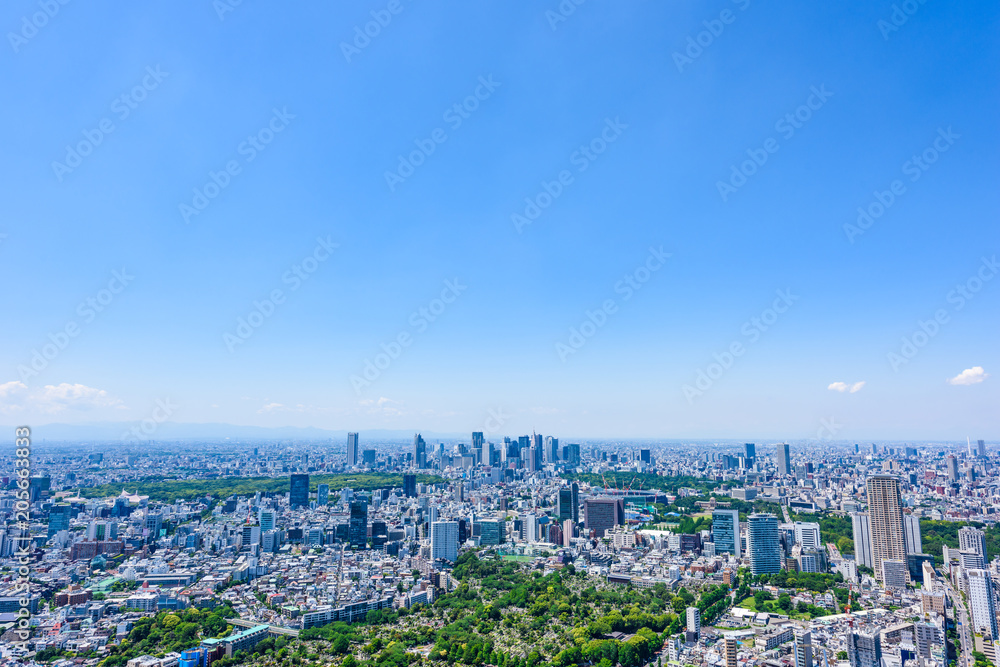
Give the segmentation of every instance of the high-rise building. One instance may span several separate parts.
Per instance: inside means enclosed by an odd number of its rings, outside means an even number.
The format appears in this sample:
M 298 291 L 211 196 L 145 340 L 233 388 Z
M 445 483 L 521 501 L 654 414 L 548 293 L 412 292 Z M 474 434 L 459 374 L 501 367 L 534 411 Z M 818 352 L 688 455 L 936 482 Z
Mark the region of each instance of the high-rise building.
M 909 580 L 909 568 L 906 560 L 892 559 L 884 559 L 882 562 L 882 569 L 883 575 L 882 580 L 885 588 L 893 590 L 900 590 L 905 589 Z
M 651 464 L 651 449 L 640 449 L 640 461 L 647 464 Z
M 744 443 L 745 453 L 745 457 L 748 467 L 752 467 L 756 462 L 755 443 Z
M 763 513 L 756 513 L 748 516 L 748 552 L 753 575 L 778 573 L 782 568 L 783 554 L 779 538 L 778 523 L 775 515 Z
M 558 448 L 559 448 L 558 439 L 551 436 L 545 436 L 544 457 L 544 463 L 553 464 L 557 463 L 559 459 Z
M 728 553 L 739 559 L 741 555 L 741 542 L 739 530 L 739 512 L 735 510 L 715 509 L 712 515 L 712 532 L 715 549 L 717 554 Z
M 848 655 L 850 667 L 882 667 L 882 655 L 880 633 L 876 631 L 872 633 L 858 632 L 847 632 Z
M 482 450 L 484 442 L 484 432 L 472 432 L 472 450 Z
M 538 541 L 538 517 L 533 513 L 526 513 L 521 516 L 522 534 L 523 539 L 529 543 L 534 543 Z
M 823 549 L 820 534 L 820 527 L 818 523 L 810 522 L 802 522 L 796 521 L 793 525 L 794 540 L 796 544 L 805 549 Z
M 403 489 L 404 497 L 411 498 L 417 498 L 416 475 L 412 474 L 403 474 Z
M 434 561 L 441 559 L 454 563 L 457 559 L 458 551 L 458 522 L 454 521 L 436 521 L 431 524 L 431 554 Z
M 426 443 L 419 433 L 414 436 L 414 467 L 418 469 L 425 469 L 427 466 L 427 458 Z
M 276 515 L 275 511 L 271 510 L 261 509 L 258 514 L 258 519 L 262 533 L 275 529 Z
M 506 531 L 505 522 L 498 520 L 485 520 L 480 522 L 480 543 L 483 545 L 499 545 L 505 542 Z
M 993 583 L 988 572 L 982 569 L 974 569 L 967 571 L 969 586 L 969 602 L 972 618 L 973 631 L 995 640 L 999 638 L 996 614 L 996 607 Z
M 147 511 L 144 521 L 144 527 L 147 532 L 148 530 L 148 536 L 154 540 L 159 538 L 159 534 L 162 528 L 162 515 L 157 513 L 151 513 Z
M 911 514 L 907 514 L 903 516 L 904 532 L 904 541 L 907 554 L 918 554 L 922 553 L 922 544 L 919 521 L 919 517 Z
M 329 484 L 319 484 L 317 488 L 317 504 L 320 506 L 326 506 L 329 501 Z
M 580 453 L 580 445 L 575 443 L 566 444 L 566 452 L 564 458 L 567 464 L 571 466 L 579 465 L 581 460 Z
M 690 633 L 694 633 L 697 638 L 700 638 L 701 620 L 700 610 L 696 607 L 689 606 L 686 610 L 686 630 Z
M 606 531 L 624 523 L 624 509 L 623 498 L 602 497 L 588 498 L 584 501 L 585 517 L 585 529 L 594 530 L 597 537 L 603 537 Z
M 904 534 L 902 509 L 898 479 L 888 475 L 875 475 L 867 479 L 867 490 L 872 540 L 873 567 L 877 580 L 883 581 L 883 573 L 882 562 L 887 559 L 896 560 L 906 563 L 906 548 Z
M 987 562 L 986 540 L 984 531 L 971 526 L 966 526 L 959 529 L 958 534 L 960 551 L 969 551 L 978 553 L 982 557 L 983 563 Z
M 358 453 L 359 449 L 358 438 L 358 433 L 354 432 L 348 433 L 347 454 L 347 467 L 353 467 L 358 465 Z
M 116 539 L 118 534 L 118 523 L 111 521 L 93 521 L 88 525 L 87 535 L 87 539 L 91 541 L 104 541 Z
M 362 452 L 362 460 L 364 467 L 369 468 L 374 467 L 376 463 L 377 451 L 373 449 L 369 449 Z
M 978 457 L 982 458 L 986 458 L 986 448 L 985 443 L 983 439 L 977 439 L 977 451 Z
M 958 475 L 958 467 L 957 458 L 953 455 L 949 454 L 945 459 L 947 476 L 949 482 L 953 482 L 957 481 Z
M 872 550 L 872 541 L 870 520 L 868 514 L 864 513 L 851 513 L 856 564 L 859 565 L 874 568 L 874 560 Z
M 309 494 L 310 478 L 309 474 L 301 473 L 291 474 L 290 483 L 290 492 L 289 501 L 291 509 L 309 507 Z
M 813 656 L 811 632 L 807 628 L 797 627 L 794 630 L 794 647 L 795 667 L 812 667 L 813 663 Z
M 791 474 L 790 447 L 788 443 L 781 443 L 777 445 L 776 458 L 777 473 L 779 476 Z
M 52 507 L 49 511 L 49 519 L 47 533 L 47 539 L 53 537 L 57 532 L 64 531 L 68 531 L 70 526 L 70 514 L 72 509 L 70 505 L 59 504 Z
M 359 549 L 363 549 L 367 548 L 368 515 L 368 505 L 366 501 L 362 500 L 356 500 L 350 503 L 350 512 L 348 532 L 348 539 L 351 548 Z
M 562 522 L 566 520 L 570 520 L 574 523 L 578 523 L 579 517 L 579 495 L 577 482 L 573 482 L 568 486 L 559 488 L 558 503 L 558 519 Z
M 738 642 L 737 638 L 730 636 L 725 636 L 723 640 L 723 651 L 722 651 L 725 664 L 725 667 L 737 667 L 738 647 Z

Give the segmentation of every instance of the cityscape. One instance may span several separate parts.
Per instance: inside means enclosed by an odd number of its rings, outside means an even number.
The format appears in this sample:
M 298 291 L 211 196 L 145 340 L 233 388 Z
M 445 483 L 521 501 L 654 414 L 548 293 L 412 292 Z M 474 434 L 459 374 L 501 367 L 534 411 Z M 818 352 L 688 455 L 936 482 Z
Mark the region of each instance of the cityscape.
M 1000 667 L 1000 224 L 1000 3 L 980 0 L 847 0 L 830 3 L 768 3 L 757 0 L 586 1 L 431 3 L 412 0 L 118 2 L 12 0 L 2 3 L 0 182 L 0 667 Z

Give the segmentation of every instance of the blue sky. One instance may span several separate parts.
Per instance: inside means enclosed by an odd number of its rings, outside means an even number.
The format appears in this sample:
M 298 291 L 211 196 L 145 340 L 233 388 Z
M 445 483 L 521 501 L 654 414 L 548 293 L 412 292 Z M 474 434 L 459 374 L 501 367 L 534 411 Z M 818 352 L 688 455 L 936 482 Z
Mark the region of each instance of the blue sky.
M 0 256 L 5 326 L 0 329 L 0 421 L 8 424 L 152 419 L 158 400 L 171 402 L 169 420 L 358 429 L 495 430 L 495 437 L 534 430 L 559 436 L 952 439 L 1000 437 L 996 412 L 1000 289 L 991 260 L 998 252 L 998 6 L 987 2 L 914 4 L 915 14 L 893 16 L 893 2 L 812 4 L 795 9 L 749 2 L 594 3 L 540 3 L 480 3 L 451 7 L 409 1 L 225 5 L 208 1 L 103 8 L 71 2 L 45 18 L 41 3 L 7 2 L 0 17 L 7 43 L 0 62 L 5 87 Z M 884 210 L 865 230 L 857 227 L 858 207 L 878 212 Z M 394 358 L 376 356 L 401 337 L 408 342 Z M 743 346 L 729 365 L 724 351 Z

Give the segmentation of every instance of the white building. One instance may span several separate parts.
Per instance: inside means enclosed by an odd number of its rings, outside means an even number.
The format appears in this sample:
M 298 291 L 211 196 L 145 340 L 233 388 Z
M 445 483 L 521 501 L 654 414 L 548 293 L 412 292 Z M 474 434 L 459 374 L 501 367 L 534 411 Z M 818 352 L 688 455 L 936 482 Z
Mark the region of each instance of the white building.
M 972 616 L 972 623 L 974 631 L 987 635 L 992 639 L 998 639 L 996 612 L 996 607 L 994 597 L 993 584 L 988 572 L 982 569 L 974 569 L 967 572 L 969 585 L 969 604 Z
M 458 523 L 455 521 L 436 521 L 431 524 L 431 554 L 433 561 L 442 558 L 448 561 L 453 562 L 457 560 L 458 553 Z

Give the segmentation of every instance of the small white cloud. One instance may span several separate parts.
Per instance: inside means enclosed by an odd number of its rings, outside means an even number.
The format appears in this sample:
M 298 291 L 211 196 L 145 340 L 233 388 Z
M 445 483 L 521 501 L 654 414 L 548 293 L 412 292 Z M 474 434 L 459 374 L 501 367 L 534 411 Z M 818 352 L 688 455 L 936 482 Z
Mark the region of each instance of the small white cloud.
M 851 384 L 838 381 L 839 382 L 834 382 L 828 385 L 828 390 L 835 391 L 842 393 L 846 392 L 855 393 L 859 391 L 864 387 L 866 383 L 865 381 L 861 381 Z
M 970 385 L 983 382 L 990 375 L 980 366 L 975 366 L 971 368 L 966 369 L 956 376 L 947 380 L 949 384 L 958 386 L 963 385 Z
M 99 408 L 127 409 L 122 400 L 111 396 L 107 391 L 80 384 L 62 383 L 58 385 L 46 385 L 39 391 L 30 394 L 25 401 L 28 405 L 45 413 L 57 413 L 66 410 L 89 410 Z
M 261 413 L 268 413 L 277 411 L 281 411 L 285 409 L 284 405 L 280 403 L 273 402 L 264 405 L 256 412 Z

